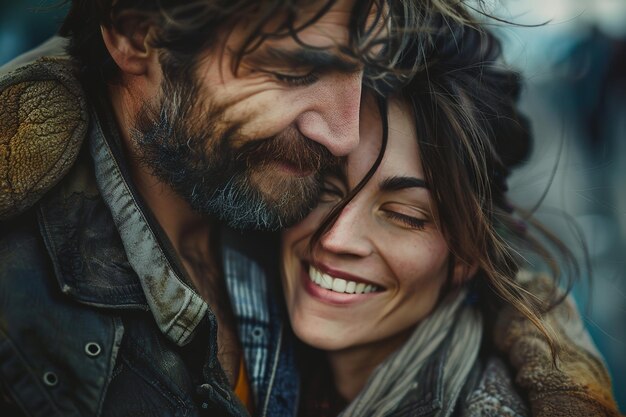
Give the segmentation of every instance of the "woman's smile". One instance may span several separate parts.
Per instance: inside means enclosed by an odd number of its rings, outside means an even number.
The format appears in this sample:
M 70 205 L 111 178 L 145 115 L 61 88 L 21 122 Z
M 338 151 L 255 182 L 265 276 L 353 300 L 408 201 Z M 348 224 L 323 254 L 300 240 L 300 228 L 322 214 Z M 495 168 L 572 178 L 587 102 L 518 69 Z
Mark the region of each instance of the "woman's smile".
M 321 302 L 338 305 L 347 305 L 364 301 L 370 299 L 383 291 L 383 288 L 364 279 L 350 275 L 346 273 L 334 270 L 332 272 L 326 267 L 315 267 L 302 262 L 301 277 L 301 282 L 306 292 L 312 297 Z
M 382 291 L 382 287 L 368 281 L 368 280 L 354 276 L 338 271 L 333 271 L 326 268 L 317 268 L 311 265 L 308 267 L 310 280 L 321 287 L 338 293 L 359 294 Z

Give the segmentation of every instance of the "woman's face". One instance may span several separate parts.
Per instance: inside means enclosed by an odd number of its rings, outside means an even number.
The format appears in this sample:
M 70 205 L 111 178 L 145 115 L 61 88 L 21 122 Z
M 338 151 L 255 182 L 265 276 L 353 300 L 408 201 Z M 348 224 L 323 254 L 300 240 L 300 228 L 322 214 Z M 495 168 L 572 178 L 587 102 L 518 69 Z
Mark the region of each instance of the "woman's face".
M 361 138 L 359 146 L 348 158 L 345 178 L 329 177 L 317 207 L 301 222 L 283 233 L 282 246 L 282 277 L 287 306 L 294 331 L 301 340 L 320 349 L 335 350 L 375 344 L 393 349 L 403 342 L 414 326 L 431 312 L 448 275 L 449 250 L 441 233 L 433 219 L 431 195 L 425 183 L 412 118 L 406 106 L 391 102 L 389 108 L 389 137 L 384 159 L 373 177 L 342 212 L 333 226 L 321 239 L 313 254 L 309 253 L 309 241 L 324 217 L 341 198 L 362 179 L 373 163 L 380 149 L 382 130 L 379 113 L 371 103 L 363 107 L 361 118 Z

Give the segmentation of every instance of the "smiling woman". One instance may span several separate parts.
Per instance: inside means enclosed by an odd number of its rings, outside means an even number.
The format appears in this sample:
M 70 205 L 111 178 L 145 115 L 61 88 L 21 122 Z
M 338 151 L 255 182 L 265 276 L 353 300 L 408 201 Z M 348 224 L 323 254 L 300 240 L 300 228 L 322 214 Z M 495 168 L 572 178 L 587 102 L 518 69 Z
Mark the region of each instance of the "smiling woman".
M 392 390 L 375 379 L 366 388 L 366 382 L 380 363 L 391 365 L 387 359 L 395 352 L 394 357 L 421 356 L 416 362 L 403 364 L 402 372 L 394 371 L 396 381 L 408 387 L 416 381 L 415 369 L 429 359 L 425 353 L 437 350 L 458 359 L 453 365 L 463 370 L 456 376 L 456 384 L 442 415 L 452 411 L 459 390 L 478 354 L 482 331 L 482 319 L 474 308 L 460 304 L 468 292 L 459 285 L 453 287 L 449 284 L 466 282 L 476 271 L 476 266 L 454 260 L 443 232 L 436 219 L 435 203 L 425 179 L 411 108 L 406 101 L 392 100 L 389 107 L 388 120 L 391 127 L 383 159 L 374 174 L 356 196 L 347 204 L 330 229 L 315 243 L 314 235 L 324 218 L 361 180 L 369 170 L 380 151 L 382 131 L 377 109 L 370 104 L 363 107 L 361 121 L 361 141 L 357 150 L 348 157 L 345 172 L 328 177 L 318 205 L 306 219 L 283 233 L 283 285 L 291 322 L 296 335 L 307 344 L 326 351 L 340 400 L 338 411 L 351 400 L 359 399 L 348 410 L 346 415 L 368 415 L 372 411 L 390 413 L 406 393 L 398 384 Z M 319 416 L 320 411 L 314 406 L 303 415 Z M 306 392 L 311 393 L 319 388 L 307 387 Z M 465 326 L 451 327 L 457 321 Z
M 375 159 L 380 146 L 381 124 L 374 106 L 365 106 L 362 116 L 362 134 L 360 146 L 348 158 L 346 176 L 328 177 L 318 208 L 302 222 L 284 233 L 285 290 L 294 329 L 300 338 L 320 348 L 334 350 L 364 346 L 362 350 L 393 351 L 404 342 L 414 325 L 430 313 L 448 276 L 449 252 L 446 242 L 433 217 L 430 193 L 425 186 L 415 131 L 406 104 L 392 102 L 389 113 L 391 129 L 385 155 L 376 173 L 344 210 L 330 230 L 322 236 L 315 251 L 309 251 L 311 238 L 325 215 L 363 178 Z
M 313 348 L 301 356 L 304 386 L 300 416 L 443 416 L 514 415 L 567 416 L 618 415 L 610 389 L 610 379 L 571 302 L 555 285 L 561 270 L 556 263 L 557 256 L 575 272 L 576 263 L 568 249 L 526 214 L 508 203 L 506 180 L 511 170 L 524 161 L 532 144 L 527 122 L 515 107 L 521 84 L 517 75 L 498 65 L 499 43 L 488 31 L 434 20 L 433 43 L 425 52 L 429 64 L 400 90 L 390 93 L 384 113 L 372 95 L 361 104 L 360 144 L 347 158 L 344 168 L 327 175 L 317 206 L 304 220 L 282 233 L 282 284 L 293 331 L 302 341 Z M 535 265 L 518 254 L 539 259 L 553 272 L 555 280 L 526 271 Z M 540 244 L 539 237 L 553 246 Z

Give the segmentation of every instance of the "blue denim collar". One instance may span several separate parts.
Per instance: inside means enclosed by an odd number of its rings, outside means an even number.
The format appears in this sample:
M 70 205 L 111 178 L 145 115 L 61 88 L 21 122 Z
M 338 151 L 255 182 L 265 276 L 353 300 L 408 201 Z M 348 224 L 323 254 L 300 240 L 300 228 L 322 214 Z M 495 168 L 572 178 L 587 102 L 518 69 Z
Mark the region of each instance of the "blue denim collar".
M 66 177 L 59 183 L 54 191 L 47 194 L 39 203 L 38 212 L 39 224 L 61 291 L 79 302 L 96 307 L 120 309 L 149 309 L 141 286 L 128 260 L 119 235 L 113 225 L 112 216 L 101 197 L 93 173 L 92 159 L 84 145 L 76 163 Z
M 109 209 L 127 255 L 128 261 L 138 277 L 147 302 L 159 328 L 170 340 L 179 345 L 185 345 L 208 310 L 207 304 L 185 281 L 180 267 L 176 267 L 174 257 L 164 249 L 163 237 L 159 238 L 156 223 L 149 221 L 150 215 L 138 203 L 139 197 L 130 184 L 129 179 L 123 174 L 118 157 L 122 152 L 114 152 L 112 144 L 107 140 L 99 117 L 94 110 L 89 140 L 91 153 L 94 163 L 96 181 L 102 197 Z M 111 126 L 108 137 L 115 133 L 115 127 Z
M 168 253 L 155 231 L 158 226 L 140 206 L 137 195 L 123 171 L 120 159 L 121 153 L 113 150 L 120 144 L 110 118 L 92 109 L 87 144 L 90 154 L 83 150 L 76 165 L 60 185 L 59 191 L 43 201 L 40 207 L 40 219 L 45 240 L 53 258 L 53 262 L 62 291 L 86 303 L 104 307 L 148 308 L 152 313 L 161 331 L 177 345 L 185 345 L 208 310 L 208 306 L 184 280 L 179 267 L 174 266 L 172 253 Z

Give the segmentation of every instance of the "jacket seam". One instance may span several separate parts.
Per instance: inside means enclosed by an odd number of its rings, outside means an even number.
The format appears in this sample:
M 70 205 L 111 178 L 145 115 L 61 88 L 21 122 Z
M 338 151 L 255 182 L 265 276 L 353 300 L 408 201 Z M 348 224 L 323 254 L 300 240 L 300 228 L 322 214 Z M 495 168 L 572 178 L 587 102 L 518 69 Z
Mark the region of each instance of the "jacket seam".
M 96 416 L 101 416 L 104 405 L 106 399 L 109 386 L 113 378 L 113 373 L 119 352 L 121 347 L 121 343 L 124 333 L 124 329 L 122 321 L 118 316 L 114 316 L 113 319 L 114 336 L 109 360 L 107 364 L 106 377 L 105 383 L 103 387 L 101 397 L 96 412 Z
M 278 364 L 280 353 L 280 349 L 282 344 L 283 332 L 283 325 L 281 324 L 279 335 L 277 343 L 276 353 L 275 353 L 269 382 L 267 392 L 263 409 L 262 417 L 266 417 L 272 390 Z

